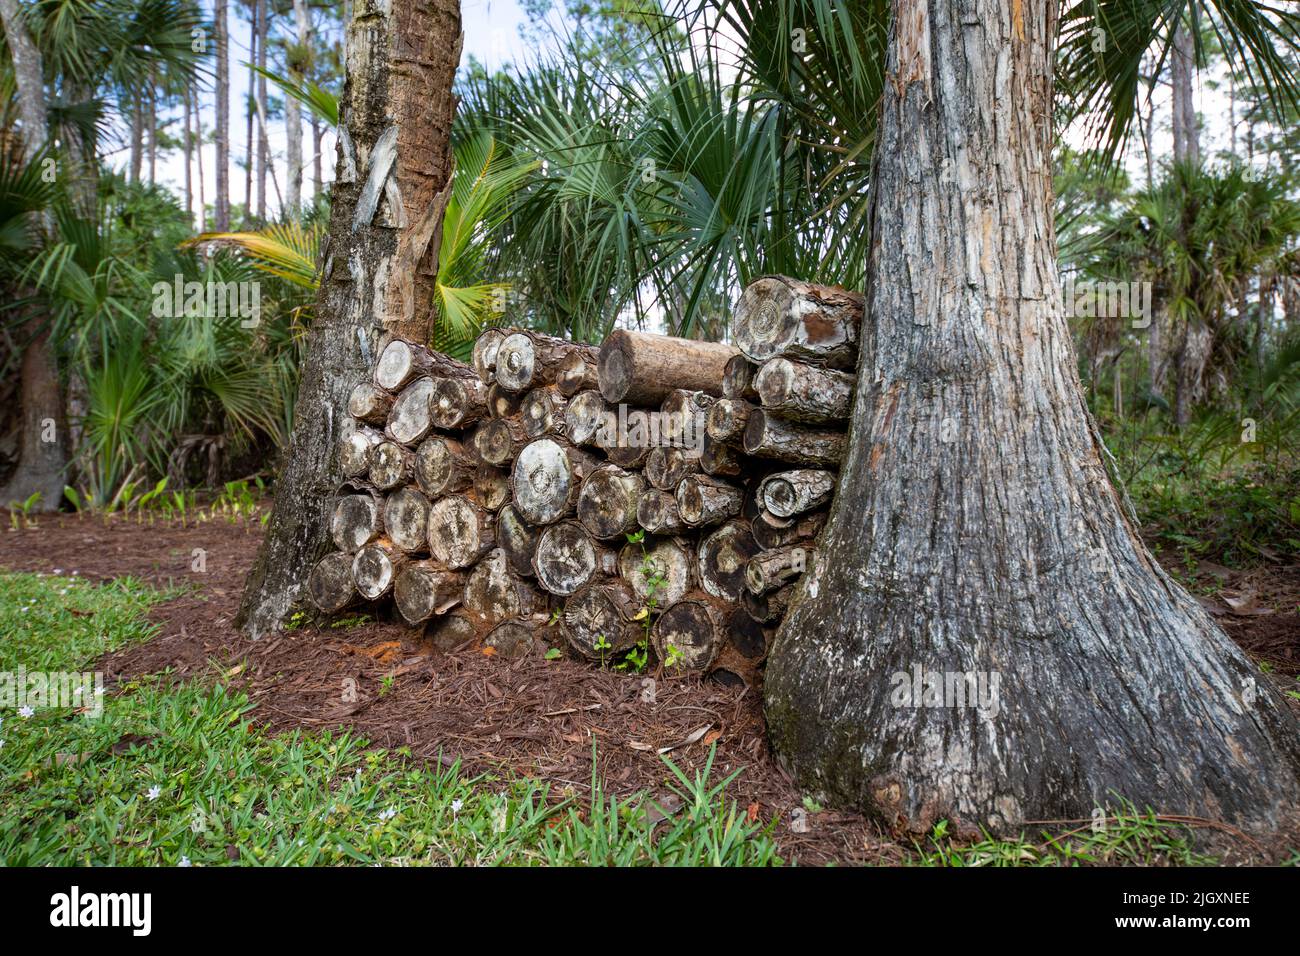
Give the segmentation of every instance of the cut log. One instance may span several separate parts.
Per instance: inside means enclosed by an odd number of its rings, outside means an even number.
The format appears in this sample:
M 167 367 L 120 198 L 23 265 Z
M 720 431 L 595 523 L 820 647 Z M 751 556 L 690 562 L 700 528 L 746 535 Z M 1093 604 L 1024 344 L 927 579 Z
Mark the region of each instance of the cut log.
M 507 336 L 501 343 L 496 354 L 495 381 L 508 391 L 519 392 L 541 385 L 554 383 L 566 358 L 575 353 L 594 354 L 596 350 L 591 346 L 576 343 L 530 331 L 516 331 Z
M 847 440 L 844 433 L 814 429 L 788 423 L 775 418 L 762 409 L 755 409 L 751 414 L 744 434 L 743 447 L 745 452 L 756 457 L 769 458 L 789 463 L 818 467 L 838 467 L 843 455 Z
M 621 550 L 618 561 L 618 574 L 629 583 L 640 602 L 657 607 L 665 607 L 676 602 L 696 586 L 697 578 L 694 550 L 684 539 L 666 537 L 649 539 L 640 543 L 630 543 Z
M 745 572 L 748 561 L 759 554 L 760 549 L 751 532 L 749 523 L 741 520 L 734 520 L 723 525 L 704 538 L 698 549 L 698 570 L 701 587 L 709 594 L 733 602 L 738 601 L 745 590 Z
M 358 600 L 359 596 L 352 577 L 352 555 L 344 552 L 335 552 L 326 555 L 316 563 L 308 577 L 307 590 L 313 604 L 324 614 L 334 614 L 346 608 Z
M 488 416 L 495 418 L 505 418 L 518 416 L 525 396 L 521 393 L 511 393 L 494 382 L 488 388 L 487 397 Z
M 697 474 L 686 477 L 677 487 L 675 497 L 678 514 L 687 525 L 698 528 L 716 525 L 739 514 L 744 506 L 744 493 L 742 489 L 713 476 Z
M 495 380 L 496 357 L 500 344 L 508 334 L 503 330 L 498 328 L 490 328 L 482 331 L 476 340 L 472 350 L 471 360 L 472 366 L 480 381 L 486 386 Z
M 433 426 L 446 430 L 462 429 L 488 416 L 488 389 L 476 379 L 443 377 L 435 380 L 430 397 L 430 416 Z
M 653 446 L 641 444 L 629 443 L 616 439 L 607 442 L 603 439 L 608 433 L 602 429 L 597 436 L 597 445 L 609 461 L 627 470 L 635 470 L 642 469 Z
M 672 493 L 647 488 L 638 503 L 637 518 L 638 524 L 650 534 L 672 534 L 689 530 L 690 526 L 680 515 L 675 498 Z
M 426 439 L 416 450 L 414 465 L 414 477 L 421 491 L 432 500 L 463 491 L 471 486 L 477 466 L 475 460 L 458 440 L 436 435 Z
M 598 433 L 606 426 L 607 418 L 613 412 L 598 391 L 588 391 L 579 392 L 567 404 L 564 415 L 566 439 L 575 445 L 582 446 L 596 445 Z
M 499 545 L 505 553 L 511 569 L 521 576 L 532 577 L 534 573 L 532 562 L 536 548 L 538 532 L 522 519 L 513 505 L 508 504 L 497 514 L 496 529 L 496 537 Z
M 561 394 L 566 397 L 571 397 L 582 391 L 598 389 L 597 361 L 598 349 L 575 350 L 562 360 L 556 374 L 555 383 Z
M 669 673 L 691 672 L 696 673 L 705 671 L 717 657 L 726 641 L 726 625 L 730 611 L 725 603 L 701 591 L 695 591 L 688 594 L 663 612 L 653 626 L 650 637 L 657 656 Z
M 568 401 L 554 385 L 532 389 L 525 395 L 520 405 L 520 416 L 527 438 L 534 439 L 549 434 L 563 435 L 565 431 L 565 411 Z
M 799 545 L 761 552 L 746 564 L 745 581 L 747 589 L 757 595 L 774 590 L 796 579 L 806 571 L 815 559 L 816 551 Z
M 494 512 L 499 511 L 510 499 L 511 494 L 509 472 L 503 469 L 481 464 L 475 471 L 473 486 L 473 500 L 487 511 Z
M 744 658 L 750 661 L 759 661 L 765 656 L 768 642 L 768 633 L 761 623 L 753 619 L 744 608 L 735 608 L 729 615 L 727 624 L 728 646 L 735 649 Z
M 648 452 L 644 468 L 646 481 L 655 489 L 672 492 L 685 477 L 700 470 L 700 456 L 684 449 L 657 447 Z
M 443 498 L 433 503 L 428 517 L 428 531 L 430 551 L 434 558 L 450 568 L 463 568 L 471 566 L 495 546 L 495 523 L 491 514 L 463 496 L 456 495 Z
M 743 462 L 737 449 L 733 446 L 712 438 L 706 433 L 703 443 L 700 458 L 700 467 L 704 473 L 720 477 L 735 477 L 740 475 L 743 469 Z
M 494 466 L 505 466 L 516 458 L 528 440 L 522 422 L 515 418 L 494 418 L 484 422 L 476 429 L 474 439 L 474 450 L 479 459 L 486 464 Z
M 601 540 L 620 539 L 637 528 L 637 508 L 639 500 L 646 488 L 645 479 L 640 475 L 611 464 L 596 469 L 582 484 L 577 505 L 577 512 L 580 522 L 593 537 Z
M 341 473 L 346 477 L 359 477 L 368 474 L 374 448 L 384 441 L 384 436 L 377 430 L 366 427 L 359 427 L 348 432 L 339 443 L 338 452 Z
M 792 518 L 781 518 L 763 509 L 751 522 L 751 531 L 761 548 L 768 550 L 786 547 L 797 544 L 811 544 L 825 525 L 828 515 L 826 511 L 808 513 Z
M 726 398 L 743 400 L 753 403 L 759 399 L 752 381 L 759 367 L 747 359 L 742 353 L 729 360 L 724 370 L 722 386 L 722 395 Z
M 426 560 L 413 562 L 403 569 L 394 582 L 394 602 L 403 619 L 414 626 L 436 615 L 444 614 L 462 601 L 465 588 L 465 575 L 461 572 L 442 568 L 435 562 Z
M 407 483 L 413 479 L 415 455 L 409 448 L 394 441 L 382 441 L 372 451 L 369 472 L 369 480 L 376 488 L 386 491 Z
M 467 377 L 475 374 L 467 365 L 449 357 L 399 339 L 392 339 L 383 348 L 375 366 L 374 381 L 380 387 L 394 393 L 398 392 L 418 377 L 431 375 L 455 377 Z
M 348 410 L 350 415 L 359 422 L 380 427 L 387 423 L 388 416 L 394 402 L 394 395 L 370 382 L 363 382 L 354 387 L 348 398 Z
M 480 632 L 468 615 L 462 609 L 458 609 L 436 617 L 429 626 L 426 636 L 435 649 L 448 652 L 468 644 L 477 638 Z
M 810 424 L 818 424 L 847 421 L 851 413 L 854 390 L 854 377 L 848 373 L 811 366 L 779 357 L 764 363 L 753 382 L 763 407 L 785 419 Z
M 392 588 L 396 578 L 411 560 L 389 541 L 382 539 L 367 545 L 358 551 L 352 560 L 352 577 L 359 594 L 367 600 L 374 601 L 388 593 Z
M 428 553 L 427 521 L 430 508 L 429 500 L 418 490 L 408 487 L 393 491 L 384 502 L 383 519 L 387 537 L 401 550 L 408 553 Z
M 605 662 L 635 646 L 645 630 L 634 620 L 642 606 L 629 583 L 621 578 L 598 577 L 580 589 L 565 603 L 561 621 L 561 631 L 567 643 L 586 659 Z
M 340 551 L 352 554 L 384 533 L 384 523 L 382 511 L 382 502 L 377 495 L 360 493 L 340 496 L 331 519 L 331 537 Z
M 486 628 L 506 620 L 528 615 L 541 608 L 541 601 L 532 588 L 510 570 L 507 559 L 502 549 L 496 547 L 475 566 L 466 579 L 463 603 L 464 609 L 479 626 Z
M 778 625 L 788 610 L 795 591 L 795 585 L 791 584 L 763 594 L 756 595 L 745 587 L 741 596 L 742 603 L 747 614 L 760 624 Z
M 483 641 L 485 648 L 492 648 L 498 656 L 508 659 L 516 659 L 524 657 L 531 653 L 538 644 L 537 634 L 540 626 L 545 624 L 547 617 L 535 615 L 523 621 L 506 621 L 499 624 L 486 635 Z
M 520 517 L 534 526 L 550 524 L 575 511 L 581 482 L 600 464 L 594 457 L 580 450 L 551 438 L 542 438 L 527 444 L 515 459 L 511 480 L 513 501 Z
M 700 391 L 694 391 L 683 389 L 673 389 L 664 398 L 660 406 L 661 414 L 676 416 L 678 420 L 684 423 L 689 418 L 698 417 L 701 424 L 712 406 L 717 400 L 716 396 Z M 679 429 L 679 434 L 685 432 L 685 426 Z
M 726 364 L 737 352 L 732 346 L 619 329 L 611 333 L 601 346 L 598 364 L 598 379 L 601 393 L 608 402 L 655 407 L 675 388 L 702 391 L 710 395 L 720 395 L 722 377 Z
M 753 406 L 744 400 L 736 399 L 721 399 L 713 405 L 708 414 L 706 426 L 707 435 L 717 442 L 734 444 L 739 442 L 744 433 Z
M 596 543 L 579 522 L 565 521 L 545 527 L 539 536 L 533 560 L 534 571 L 538 582 L 549 593 L 561 596 L 570 596 L 597 573 L 612 573 L 616 567 L 616 559 L 612 552 Z
M 798 469 L 772 474 L 763 479 L 757 490 L 757 497 L 766 511 L 779 518 L 789 518 L 816 509 L 829 502 L 834 495 L 836 483 L 836 473 L 814 469 Z
M 749 283 L 736 306 L 731 332 L 737 345 L 747 358 L 760 364 L 778 356 L 790 357 L 810 364 L 848 370 L 855 368 L 864 304 L 863 296 L 838 287 L 823 286 L 781 276 L 766 276 Z
M 408 445 L 416 444 L 427 435 L 432 425 L 430 403 L 434 388 L 434 379 L 427 377 L 420 377 L 403 389 L 392 405 L 384 433 L 394 441 Z

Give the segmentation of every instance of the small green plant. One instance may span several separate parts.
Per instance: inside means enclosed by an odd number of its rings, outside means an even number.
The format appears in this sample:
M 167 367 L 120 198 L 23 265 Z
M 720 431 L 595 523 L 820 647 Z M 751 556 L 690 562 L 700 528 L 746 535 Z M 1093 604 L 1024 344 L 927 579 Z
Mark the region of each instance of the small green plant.
M 545 652 L 544 659 L 549 660 L 558 660 L 563 658 L 563 653 L 561 649 L 556 647 L 552 647 Z
M 603 633 L 597 635 L 593 648 L 600 654 L 600 662 L 603 667 L 606 662 L 606 651 L 612 648 L 612 644 L 608 641 Z
M 395 685 L 395 676 L 390 674 L 384 676 L 380 681 L 380 688 L 379 695 L 381 698 L 387 696 L 392 690 Z
M 642 558 L 639 570 L 646 589 L 646 603 L 634 618 L 641 623 L 642 633 L 635 645 L 626 654 L 614 669 L 639 673 L 644 671 L 650 660 L 650 636 L 658 606 L 657 594 L 668 582 L 662 570 L 650 557 L 645 547 L 645 530 L 640 530 L 626 535 L 628 543 L 640 545 Z
M 37 522 L 32 516 L 33 510 L 41 500 L 42 496 L 41 492 L 36 491 L 23 502 L 12 502 L 9 506 L 12 530 L 18 530 L 20 526 L 26 528 L 37 528 Z

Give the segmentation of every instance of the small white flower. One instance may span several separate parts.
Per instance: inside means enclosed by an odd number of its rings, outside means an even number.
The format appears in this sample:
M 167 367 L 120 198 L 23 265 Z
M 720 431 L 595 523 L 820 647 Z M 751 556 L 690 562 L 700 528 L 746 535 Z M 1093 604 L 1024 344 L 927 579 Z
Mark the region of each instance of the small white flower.
M 161 786 L 155 785 L 148 790 L 146 796 L 149 801 L 155 801 L 161 794 Z
M 71 575 L 75 577 L 79 574 L 79 571 L 74 569 L 75 570 L 71 571 Z
M 183 855 L 181 859 L 177 865 L 180 867 L 191 867 L 192 863 L 188 857 Z
M 56 569 L 53 569 L 53 574 L 58 575 L 62 574 L 62 569 L 58 568 L 54 568 Z
M 463 802 L 461 799 L 457 799 L 452 802 L 451 807 L 453 814 L 458 814 L 463 807 Z
M 26 719 L 32 717 L 35 713 L 34 708 L 29 705 L 24 705 L 18 709 L 19 716 Z
M 379 817 L 381 821 L 387 821 L 396 816 L 397 811 L 391 807 L 379 813 Z

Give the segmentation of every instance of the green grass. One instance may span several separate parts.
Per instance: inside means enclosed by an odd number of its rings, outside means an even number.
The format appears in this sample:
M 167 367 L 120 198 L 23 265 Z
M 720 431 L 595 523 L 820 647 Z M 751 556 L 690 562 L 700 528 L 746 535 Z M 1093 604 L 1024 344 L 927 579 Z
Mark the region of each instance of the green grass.
M 145 865 L 480 864 L 762 865 L 780 863 L 769 830 L 749 822 L 725 794 L 728 779 L 710 783 L 709 769 L 690 778 L 665 759 L 665 783 L 674 796 L 669 814 L 643 794 L 625 803 L 606 795 L 596 779 L 590 797 L 554 793 L 537 781 L 465 776 L 458 767 L 417 765 L 404 751 L 384 752 L 349 734 L 267 734 L 250 719 L 248 698 L 223 686 L 149 679 L 106 695 L 102 717 L 94 718 L 67 708 L 45 708 L 28 717 L 4 710 L 0 739 L 0 861 L 12 865 Z M 167 596 L 126 579 L 98 587 L 56 576 L 0 575 L 0 669 L 82 669 L 101 652 L 151 636 L 144 610 Z

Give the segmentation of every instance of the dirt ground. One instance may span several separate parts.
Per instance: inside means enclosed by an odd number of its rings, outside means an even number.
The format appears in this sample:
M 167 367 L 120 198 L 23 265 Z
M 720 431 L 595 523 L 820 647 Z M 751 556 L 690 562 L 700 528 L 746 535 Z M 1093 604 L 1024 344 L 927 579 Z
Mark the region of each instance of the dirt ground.
M 182 596 L 152 609 L 158 637 L 105 657 L 100 665 L 109 683 L 166 671 L 177 679 L 219 673 L 247 692 L 255 704 L 254 716 L 277 730 L 349 728 L 383 748 L 408 747 L 416 758 L 460 762 L 468 773 L 511 771 L 585 794 L 590 785 L 592 750 L 608 787 L 620 795 L 644 789 L 665 800 L 667 772 L 655 751 L 671 746 L 670 758 L 687 769 L 702 765 L 711 742 L 717 742 L 716 772 L 743 771 L 727 793 L 757 820 L 780 819 L 775 834 L 784 857 L 806 864 L 899 862 L 908 847 L 857 814 L 828 811 L 809 814 L 807 832 L 792 831 L 793 811 L 803 800 L 766 748 L 758 688 L 730 687 L 708 679 L 613 673 L 570 660 L 546 661 L 540 652 L 515 660 L 486 655 L 476 646 L 445 652 L 429 647 L 417 631 L 390 621 L 339 627 L 304 626 L 252 643 L 232 627 L 245 574 L 254 558 L 262 530 L 255 521 L 209 521 L 194 525 L 60 514 L 41 517 L 36 528 L 0 532 L 0 569 L 78 574 L 93 581 L 130 575 L 159 586 L 185 588 Z M 1222 596 L 1202 599 L 1232 637 L 1257 661 L 1267 661 L 1282 680 L 1300 673 L 1300 565 L 1241 572 L 1210 566 L 1200 572 L 1223 586 Z M 1242 842 L 1224 848 L 1235 863 L 1277 860 L 1286 846 L 1264 853 Z

